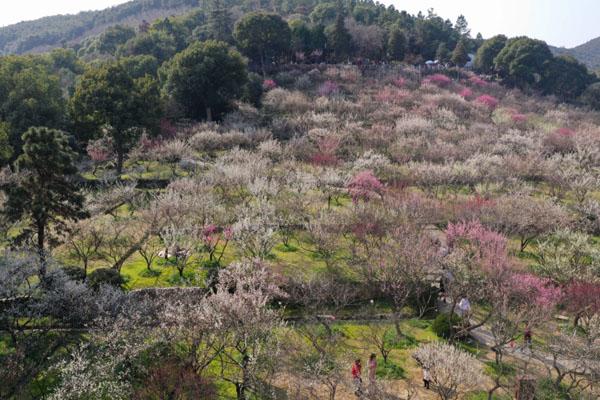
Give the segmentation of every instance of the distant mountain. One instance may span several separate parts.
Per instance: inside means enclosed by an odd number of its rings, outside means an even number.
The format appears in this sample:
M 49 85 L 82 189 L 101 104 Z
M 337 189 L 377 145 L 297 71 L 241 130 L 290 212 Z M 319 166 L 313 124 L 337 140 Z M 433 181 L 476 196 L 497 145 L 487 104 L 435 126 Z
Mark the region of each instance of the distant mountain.
M 551 49 L 555 55 L 568 55 L 572 56 L 581 62 L 587 65 L 592 70 L 600 70 L 600 36 L 576 47 L 569 49 L 563 47 L 559 48 L 555 47 L 551 47 Z
M 102 10 L 81 12 L 74 15 L 60 15 L 41 18 L 36 20 L 23 22 L 0 28 L 0 54 L 11 54 L 38 53 L 67 44 L 74 44 L 80 42 L 88 37 L 100 34 L 107 28 L 117 24 L 136 25 L 144 20 L 151 21 L 158 18 L 183 14 L 195 7 L 199 7 L 199 0 L 134 0 L 123 4 Z

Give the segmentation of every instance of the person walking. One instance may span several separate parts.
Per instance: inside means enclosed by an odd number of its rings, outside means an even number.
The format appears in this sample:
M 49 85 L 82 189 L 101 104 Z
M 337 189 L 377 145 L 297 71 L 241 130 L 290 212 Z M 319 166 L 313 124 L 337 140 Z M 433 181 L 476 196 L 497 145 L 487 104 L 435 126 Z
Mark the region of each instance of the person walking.
M 375 383 L 376 379 L 376 373 L 377 365 L 376 354 L 372 353 L 370 356 L 368 366 L 368 374 L 369 382 L 371 385 Z
M 530 327 L 528 326 L 526 326 L 523 337 L 524 337 L 524 348 L 529 349 L 527 350 L 531 351 L 532 343 L 532 332 Z
M 355 388 L 355 395 L 359 398 L 362 394 L 362 380 L 361 376 L 362 368 L 361 361 L 360 359 L 356 359 L 352 366 L 351 370 L 352 378 Z
M 429 368 L 425 367 L 423 367 L 423 378 L 424 388 L 429 390 L 430 388 L 431 377 L 430 373 Z

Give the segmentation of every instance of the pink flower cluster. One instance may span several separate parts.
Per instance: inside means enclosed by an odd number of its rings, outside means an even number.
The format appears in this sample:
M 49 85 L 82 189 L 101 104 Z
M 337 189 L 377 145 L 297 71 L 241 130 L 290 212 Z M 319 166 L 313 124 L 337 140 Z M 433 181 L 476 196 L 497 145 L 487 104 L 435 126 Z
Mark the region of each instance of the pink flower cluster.
M 338 159 L 335 153 L 339 147 L 341 142 L 339 138 L 335 136 L 328 136 L 317 139 L 317 143 L 318 151 L 312 156 L 311 161 L 313 164 L 321 166 L 333 166 L 338 163 Z
M 266 79 L 265 81 L 264 79 L 262 86 L 264 91 L 268 91 L 273 89 L 277 87 L 277 85 L 275 81 L 271 79 Z
M 104 138 L 94 141 L 90 141 L 86 149 L 88 155 L 93 162 L 98 163 L 107 161 L 111 156 L 113 152 L 112 141 L 108 138 Z
M 519 273 L 513 275 L 512 280 L 513 289 L 519 294 L 528 298 L 531 303 L 546 309 L 550 309 L 560 302 L 563 296 L 563 293 L 560 287 L 556 286 L 551 280 L 528 273 Z
M 474 252 L 475 260 L 480 263 L 482 267 L 492 270 L 505 269 L 508 265 L 507 239 L 502 235 L 486 228 L 477 220 L 468 222 L 449 223 L 445 232 L 447 237 L 448 245 L 451 248 L 458 246 L 465 242 L 474 247 Z
M 441 74 L 434 74 L 423 80 L 424 83 L 428 83 L 433 84 L 439 87 L 445 87 L 449 86 L 452 82 L 450 78 L 445 75 Z
M 384 186 L 371 170 L 366 170 L 360 172 L 353 177 L 347 185 L 347 189 L 354 203 L 357 203 L 359 200 L 368 201 L 374 198 L 383 196 L 384 190 Z
M 565 292 L 566 305 L 568 310 L 576 314 L 587 313 L 591 314 L 600 313 L 600 284 L 596 283 L 579 281 L 571 283 L 566 289 Z
M 517 113 L 512 113 L 511 116 L 512 121 L 516 123 L 520 123 L 527 122 L 528 118 L 525 114 Z
M 328 80 L 327 79 L 318 89 L 318 94 L 321 96 L 325 97 L 333 95 L 338 94 L 340 90 L 339 85 L 338 86 L 335 82 Z
M 486 87 L 488 84 L 488 82 L 477 76 L 472 76 L 469 80 L 469 82 L 475 86 L 482 87 Z
M 567 137 L 574 137 L 576 133 L 576 132 L 568 128 L 558 128 L 555 133 L 560 136 Z
M 407 80 L 401 77 L 400 77 L 398 78 L 393 80 L 393 84 L 397 87 L 400 88 L 404 88 L 404 87 L 406 84 Z
M 473 96 L 473 92 L 471 89 L 464 87 L 459 93 L 459 95 L 465 99 L 468 99 L 472 97 Z
M 375 100 L 379 102 L 388 103 L 398 103 L 405 99 L 407 96 L 406 92 L 387 86 L 377 92 L 375 96 Z
M 482 95 L 478 97 L 475 101 L 478 103 L 483 105 L 487 107 L 488 109 L 493 110 L 498 106 L 499 102 L 499 100 L 492 96 L 485 94 L 487 95 Z

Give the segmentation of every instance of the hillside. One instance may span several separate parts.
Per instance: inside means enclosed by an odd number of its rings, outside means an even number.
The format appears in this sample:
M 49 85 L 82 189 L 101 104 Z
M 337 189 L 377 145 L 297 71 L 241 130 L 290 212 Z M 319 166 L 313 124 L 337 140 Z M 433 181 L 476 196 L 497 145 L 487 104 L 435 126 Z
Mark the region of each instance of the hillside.
M 569 49 L 563 47 L 559 48 L 555 47 L 551 47 L 551 49 L 555 55 L 569 55 L 584 63 L 589 68 L 592 70 L 600 69 L 600 36 L 576 47 Z
M 183 14 L 198 5 L 198 0 L 134 0 L 123 4 L 102 10 L 81 12 L 74 15 L 59 15 L 46 17 L 31 21 L 27 21 L 5 27 L 0 28 L 0 54 L 10 54 L 39 53 L 60 46 L 64 43 L 77 43 L 88 37 L 99 34 L 108 27 L 117 24 L 136 25 L 143 20 L 152 20 L 168 16 Z

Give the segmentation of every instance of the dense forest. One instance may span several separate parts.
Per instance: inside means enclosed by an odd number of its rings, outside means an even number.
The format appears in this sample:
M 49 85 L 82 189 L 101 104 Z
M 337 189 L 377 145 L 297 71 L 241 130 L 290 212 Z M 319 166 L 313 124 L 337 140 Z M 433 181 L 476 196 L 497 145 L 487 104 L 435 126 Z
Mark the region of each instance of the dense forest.
M 600 395 L 600 82 L 583 64 L 568 56 L 554 56 L 546 42 L 523 37 L 473 35 L 464 16 L 452 22 L 433 12 L 413 15 L 370 1 L 209 1 L 205 2 L 141 0 L 103 11 L 48 19 L 30 39 L 15 30 L 7 42 L 25 51 L 63 43 L 47 53 L 0 56 L 0 399 L 96 400 L 129 399 L 341 400 L 484 399 L 593 400 Z M 138 21 L 141 9 L 160 18 Z

